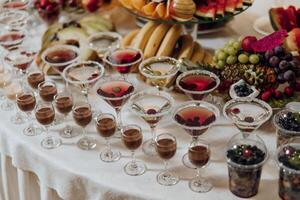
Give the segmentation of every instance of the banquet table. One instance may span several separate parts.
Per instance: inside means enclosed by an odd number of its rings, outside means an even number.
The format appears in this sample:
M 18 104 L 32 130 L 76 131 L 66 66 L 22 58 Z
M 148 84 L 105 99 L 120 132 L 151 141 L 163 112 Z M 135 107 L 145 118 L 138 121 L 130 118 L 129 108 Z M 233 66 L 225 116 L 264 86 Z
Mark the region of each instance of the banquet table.
M 97 146 L 94 150 L 88 151 L 81 150 L 75 145 L 80 136 L 70 139 L 63 139 L 63 145 L 56 149 L 49 150 L 43 149 L 40 145 L 41 140 L 45 137 L 45 134 L 29 137 L 22 134 L 22 129 L 27 125 L 13 125 L 10 121 L 13 112 L 0 111 L 0 142 L 1 162 L 0 199 L 7 200 L 33 200 L 37 199 L 46 200 L 64 199 L 69 200 L 111 200 L 150 199 L 175 200 L 179 199 L 216 200 L 231 200 L 240 199 L 232 194 L 228 188 L 228 178 L 225 154 L 226 142 L 239 131 L 227 120 L 223 116 L 201 137 L 210 143 L 212 152 L 210 165 L 201 172 L 212 181 L 214 188 L 208 193 L 196 193 L 191 191 L 188 186 L 188 180 L 196 174 L 195 170 L 189 169 L 183 166 L 181 158 L 186 151 L 191 138 L 185 131 L 173 123 L 170 114 L 162 119 L 157 128 L 157 133 L 170 133 L 176 136 L 178 143 L 178 149 L 175 156 L 171 160 L 169 165 L 172 171 L 176 172 L 180 177 L 180 182 L 176 185 L 168 187 L 159 185 L 156 181 L 156 175 L 163 167 L 163 163 L 157 156 L 151 157 L 144 155 L 141 148 L 137 151 L 137 158 L 146 163 L 147 167 L 147 172 L 141 176 L 133 177 L 126 175 L 123 170 L 123 166 L 130 160 L 130 153 L 123 145 L 120 139 L 114 138 L 112 142 L 112 147 L 121 151 L 123 157 L 116 163 L 104 163 L 99 158 L 99 153 L 105 146 L 105 140 L 97 135 L 94 122 L 87 127 L 88 135 L 96 138 Z M 262 36 L 254 32 L 252 25 L 255 19 L 260 16 L 266 15 L 268 9 L 274 2 L 270 0 L 266 1 L 256 0 L 253 6 L 246 12 L 236 17 L 227 28 L 217 33 L 201 36 L 198 41 L 205 47 L 214 49 L 222 47 L 228 39 L 248 35 Z M 259 191 L 257 195 L 250 199 L 263 200 L 278 200 L 278 169 L 273 158 L 276 145 L 276 139 L 275 130 L 270 120 L 256 132 L 265 142 L 269 151 L 269 158 L 263 169 Z M 126 104 L 122 111 L 123 124 L 137 124 L 142 127 L 144 139 L 150 138 L 150 130 L 148 126 L 143 120 L 131 113 Z M 90 95 L 97 109 L 106 112 L 114 113 L 113 109 L 106 103 L 94 94 Z M 150 87 L 141 82 L 132 74 L 128 78 L 136 84 L 138 92 Z M 188 100 L 184 94 L 171 93 L 175 100 L 176 105 Z M 50 127 L 50 134 L 58 136 L 58 130 L 63 127 L 63 123 Z M 68 121 L 74 128 L 78 129 L 70 115 Z M 38 36 L 29 42 L 39 44 Z

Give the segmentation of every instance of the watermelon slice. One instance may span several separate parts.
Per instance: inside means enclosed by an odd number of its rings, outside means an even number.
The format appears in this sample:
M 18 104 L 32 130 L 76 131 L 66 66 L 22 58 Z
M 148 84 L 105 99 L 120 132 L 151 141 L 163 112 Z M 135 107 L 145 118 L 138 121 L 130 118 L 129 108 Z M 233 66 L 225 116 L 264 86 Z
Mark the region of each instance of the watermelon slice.
M 216 2 L 212 1 L 210 1 L 206 3 L 202 3 L 198 5 L 197 6 L 195 15 L 197 16 L 206 18 L 215 19 L 217 11 L 217 6 Z
M 226 2 L 225 11 L 230 13 L 234 13 L 237 5 L 237 1 L 239 0 L 227 0 Z
M 237 4 L 236 8 L 238 9 L 242 9 L 243 7 L 243 0 L 237 0 Z
M 298 22 L 297 20 L 298 26 L 300 29 L 300 8 L 299 8 L 296 13 L 297 18 Z
M 226 0 L 217 0 L 217 15 L 219 15 L 224 16 L 225 12 L 225 10 Z
M 274 30 L 278 30 L 283 29 L 288 30 L 288 31 L 292 29 L 291 26 L 290 19 L 289 21 L 288 15 L 284 8 L 280 7 L 278 8 L 271 8 L 269 11 L 269 15 L 271 23 L 272 26 Z
M 288 18 L 290 22 L 291 26 L 292 29 L 297 27 L 298 26 L 297 23 L 297 12 L 295 6 L 289 6 L 286 10 Z
M 246 5 L 252 5 L 253 4 L 253 0 L 243 0 L 243 3 Z
M 255 53 L 263 53 L 269 50 L 271 50 L 278 46 L 283 44 L 287 35 L 288 35 L 286 30 L 282 29 L 269 35 L 255 42 L 251 45 L 252 48 Z

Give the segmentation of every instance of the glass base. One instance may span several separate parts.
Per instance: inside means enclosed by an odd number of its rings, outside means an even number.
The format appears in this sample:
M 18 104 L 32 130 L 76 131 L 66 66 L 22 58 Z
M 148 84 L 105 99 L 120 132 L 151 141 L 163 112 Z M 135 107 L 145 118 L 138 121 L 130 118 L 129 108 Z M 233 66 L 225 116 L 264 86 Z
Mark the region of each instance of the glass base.
M 182 158 L 182 162 L 184 165 L 185 166 L 188 168 L 192 169 L 196 169 L 196 168 L 190 161 L 188 157 L 188 153 L 184 154 L 184 156 Z
M 72 138 L 79 135 L 78 134 L 78 133 L 74 131 L 73 130 L 71 126 L 68 125 L 66 126 L 62 129 L 59 131 L 59 135 L 63 138 Z
M 85 136 L 86 137 L 83 137 L 80 139 L 79 140 L 77 143 L 77 145 L 80 149 L 85 150 L 91 150 L 95 148 L 96 146 L 96 140 L 94 138 Z
M 51 136 L 48 136 L 41 141 L 41 146 L 46 149 L 52 149 L 56 148 L 60 146 L 62 142 L 61 139 Z
M 164 171 L 160 173 L 157 176 L 157 182 L 162 185 L 167 186 L 171 186 L 177 184 L 179 181 L 179 177 L 176 175 L 168 171 Z
M 5 99 L 5 95 L 4 94 L 0 92 L 0 100 L 4 100 Z
M 18 112 L 14 114 L 10 119 L 10 121 L 14 124 L 23 124 L 28 121 L 28 117 L 24 114 L 20 112 Z
M 114 135 L 112 136 L 115 138 L 121 138 L 122 134 L 122 126 L 118 126 L 116 131 Z
M 125 173 L 131 176 L 138 176 L 144 174 L 146 170 L 146 167 L 144 163 L 140 161 L 131 161 L 127 163 L 124 167 L 124 169 Z
M 142 146 L 142 149 L 145 154 L 149 156 L 152 156 L 157 155 L 156 149 L 155 148 L 155 144 L 153 140 L 152 139 L 148 139 L 150 140 L 145 141 Z
M 104 151 L 100 153 L 100 159 L 104 162 L 115 162 L 119 160 L 121 156 L 121 153 L 118 151 L 110 150 L 110 151 L 108 149 L 104 150 Z
M 33 125 L 34 126 L 29 126 L 23 129 L 23 134 L 27 136 L 35 136 L 40 135 L 43 131 L 42 129 L 38 127 Z
M 205 193 L 210 191 L 213 187 L 211 183 L 206 179 L 202 177 L 195 177 L 195 178 L 189 181 L 189 186 L 192 191 L 200 193 Z
M 5 101 L 7 102 L 2 103 L 1 105 L 1 109 L 4 111 L 12 111 L 14 108 L 14 104 L 11 102 Z

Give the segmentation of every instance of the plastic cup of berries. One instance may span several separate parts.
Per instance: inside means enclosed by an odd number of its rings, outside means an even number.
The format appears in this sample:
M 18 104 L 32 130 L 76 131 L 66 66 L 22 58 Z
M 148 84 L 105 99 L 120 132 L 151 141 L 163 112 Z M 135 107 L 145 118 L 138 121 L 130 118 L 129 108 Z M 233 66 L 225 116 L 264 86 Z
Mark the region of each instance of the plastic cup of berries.
M 280 111 L 274 116 L 273 121 L 274 124 L 276 128 L 277 140 L 277 147 L 287 143 L 288 141 L 297 136 L 300 136 L 300 112 L 298 111 L 293 111 L 289 109 L 285 109 L 281 111 Z
M 48 25 L 52 24 L 58 20 L 59 15 L 60 11 L 60 7 L 59 3 L 55 2 L 49 2 L 45 4 L 44 5 L 41 1 L 37 1 L 34 5 L 35 7 L 38 11 L 39 15 Z
M 296 137 L 292 139 L 285 145 L 279 147 L 277 151 L 276 158 L 275 158 L 278 164 L 279 168 L 279 186 L 278 191 L 279 195 L 282 199 L 293 200 L 299 199 L 300 195 L 300 137 Z
M 243 134 L 237 134 L 228 142 L 227 147 L 226 155 L 228 168 L 229 182 L 229 188 L 232 193 L 237 196 L 243 198 L 247 198 L 255 196 L 258 192 L 261 175 L 263 166 L 266 161 L 268 157 L 267 149 L 262 139 L 258 136 L 254 134 L 246 138 L 244 138 Z

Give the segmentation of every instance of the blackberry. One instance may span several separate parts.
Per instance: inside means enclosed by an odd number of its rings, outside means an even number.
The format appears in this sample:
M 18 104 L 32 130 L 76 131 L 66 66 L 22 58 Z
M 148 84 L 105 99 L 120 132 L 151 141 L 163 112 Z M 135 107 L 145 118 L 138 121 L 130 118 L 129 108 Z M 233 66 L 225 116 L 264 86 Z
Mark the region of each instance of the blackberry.
M 244 83 L 240 85 L 235 85 L 234 88 L 234 90 L 239 97 L 244 97 L 249 96 L 252 92 L 253 94 L 253 90 L 249 87 L 248 86 L 248 85 Z

